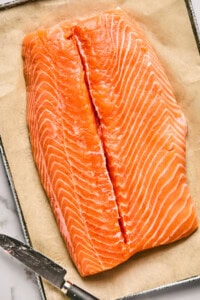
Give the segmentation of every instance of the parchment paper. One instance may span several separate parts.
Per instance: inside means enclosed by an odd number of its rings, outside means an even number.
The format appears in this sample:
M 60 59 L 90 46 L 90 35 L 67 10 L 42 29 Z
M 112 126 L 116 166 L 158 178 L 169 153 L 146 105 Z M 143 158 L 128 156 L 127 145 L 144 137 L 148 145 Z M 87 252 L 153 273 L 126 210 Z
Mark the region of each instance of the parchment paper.
M 0 12 L 0 131 L 17 192 L 33 246 L 68 269 L 68 278 L 72 281 L 93 293 L 101 299 L 111 300 L 195 275 L 200 274 L 200 229 L 190 237 L 170 245 L 147 251 L 136 255 L 115 269 L 84 279 L 80 277 L 72 263 L 58 230 L 49 203 L 41 186 L 33 160 L 28 135 L 25 112 L 26 108 L 26 93 L 22 67 L 21 48 L 22 40 L 25 34 L 42 26 L 48 26 L 65 18 L 70 19 L 87 16 L 119 5 L 138 21 L 156 50 L 164 66 L 175 91 L 176 97 L 182 108 L 188 121 L 187 154 L 187 176 L 193 200 L 200 217 L 200 127 L 200 59 L 185 5 L 184 0 L 142 0 L 138 1 L 124 0 L 114 2 L 108 1 L 88 1 L 60 0 L 56 1 L 41 1 L 32 3 Z M 57 300 L 66 299 L 59 291 L 44 282 L 45 291 L 48 300 Z

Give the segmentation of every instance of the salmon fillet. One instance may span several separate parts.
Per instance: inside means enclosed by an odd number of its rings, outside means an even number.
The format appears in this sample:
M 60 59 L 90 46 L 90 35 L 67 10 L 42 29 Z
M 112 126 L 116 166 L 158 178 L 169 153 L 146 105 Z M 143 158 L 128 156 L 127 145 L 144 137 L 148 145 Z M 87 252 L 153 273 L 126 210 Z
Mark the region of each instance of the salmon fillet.
M 27 90 L 27 120 L 34 159 L 44 188 L 49 199 L 59 227 L 73 261 L 82 276 L 94 274 L 114 267 L 125 261 L 135 253 L 146 249 L 173 242 L 189 235 L 197 229 L 198 221 L 187 183 L 185 164 L 185 144 L 187 127 L 185 118 L 174 97 L 171 85 L 155 52 L 136 23 L 121 10 L 117 9 L 74 23 L 70 27 L 68 22 L 63 22 L 53 27 L 28 34 L 23 43 L 24 71 Z

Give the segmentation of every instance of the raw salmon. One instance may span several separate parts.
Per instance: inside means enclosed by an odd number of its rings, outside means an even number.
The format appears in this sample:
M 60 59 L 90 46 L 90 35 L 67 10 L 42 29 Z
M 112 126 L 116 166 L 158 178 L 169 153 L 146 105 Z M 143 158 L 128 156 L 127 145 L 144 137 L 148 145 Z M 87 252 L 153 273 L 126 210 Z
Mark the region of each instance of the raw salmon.
M 66 21 L 51 28 L 37 31 L 26 36 L 23 43 L 24 71 L 27 89 L 27 118 L 33 154 L 43 186 L 49 199 L 61 232 L 73 261 L 82 276 L 91 275 L 114 267 L 126 260 L 135 253 L 150 248 L 169 243 L 190 235 L 199 225 L 187 183 L 185 164 L 185 144 L 187 127 L 185 118 L 174 97 L 171 85 L 155 52 L 136 23 L 119 8 L 75 23 L 70 27 Z

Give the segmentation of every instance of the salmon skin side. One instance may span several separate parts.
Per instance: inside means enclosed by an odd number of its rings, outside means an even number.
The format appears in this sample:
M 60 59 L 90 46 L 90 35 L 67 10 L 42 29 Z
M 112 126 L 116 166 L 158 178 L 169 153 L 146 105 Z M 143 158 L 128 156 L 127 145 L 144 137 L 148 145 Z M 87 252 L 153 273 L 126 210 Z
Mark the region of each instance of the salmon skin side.
M 143 250 L 170 243 L 188 236 L 198 228 L 197 217 L 188 187 L 185 166 L 185 146 L 187 126 L 185 118 L 175 99 L 170 83 L 155 52 L 134 20 L 119 8 L 87 19 L 75 22 L 70 26 L 68 22 L 62 22 L 50 28 L 37 31 L 29 34 L 24 38 L 22 51 L 27 92 L 27 119 L 33 155 L 42 183 L 50 202 L 61 233 L 71 256 L 80 274 L 86 276 L 110 269 L 125 261 L 135 253 Z

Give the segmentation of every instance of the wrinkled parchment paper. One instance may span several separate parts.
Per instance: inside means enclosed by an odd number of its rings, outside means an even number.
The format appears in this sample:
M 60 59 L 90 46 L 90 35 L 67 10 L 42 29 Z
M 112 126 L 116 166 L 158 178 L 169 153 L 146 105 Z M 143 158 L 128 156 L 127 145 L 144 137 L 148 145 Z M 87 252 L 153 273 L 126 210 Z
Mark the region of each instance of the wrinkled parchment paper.
M 169 283 L 195 275 L 200 274 L 200 229 L 190 237 L 170 245 L 147 251 L 136 255 L 123 264 L 112 270 L 88 278 L 82 279 L 77 272 L 70 258 L 57 228 L 49 203 L 41 186 L 33 160 L 28 135 L 25 112 L 26 108 L 26 93 L 22 67 L 21 48 L 22 40 L 25 34 L 42 26 L 48 26 L 66 18 L 71 19 L 97 13 L 101 11 L 119 6 L 124 9 L 138 21 L 156 50 L 165 68 L 174 89 L 177 99 L 183 110 L 188 121 L 187 154 L 187 176 L 193 200 L 200 218 L 200 101 L 200 60 L 184 1 L 180 0 L 142 0 L 138 1 L 124 0 L 113 2 L 109 1 L 69 0 L 59 0 L 55 1 L 38 1 L 0 12 L 0 131 L 16 189 L 33 246 L 37 249 L 68 269 L 68 279 L 86 289 L 101 299 L 110 300 Z M 45 292 L 48 300 L 57 300 L 66 299 L 61 293 L 44 281 Z

